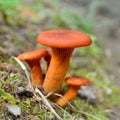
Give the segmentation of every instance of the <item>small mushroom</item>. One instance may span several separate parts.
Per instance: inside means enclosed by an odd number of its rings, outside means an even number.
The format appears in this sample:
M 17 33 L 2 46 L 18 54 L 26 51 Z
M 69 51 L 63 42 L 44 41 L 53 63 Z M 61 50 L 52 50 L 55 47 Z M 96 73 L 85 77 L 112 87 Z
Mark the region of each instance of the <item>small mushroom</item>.
M 59 98 L 56 102 L 56 104 L 62 107 L 65 107 L 63 106 L 67 105 L 67 103 L 71 101 L 77 94 L 77 93 L 81 86 L 88 86 L 90 83 L 89 79 L 86 78 L 82 76 L 78 76 L 80 77 L 69 77 L 65 79 L 66 83 L 70 84 L 69 85 L 69 88 L 67 92 L 62 96 L 64 97 Z
M 74 30 L 48 30 L 50 31 L 41 32 L 38 36 L 37 41 L 42 44 L 46 46 L 50 46 L 52 49 L 52 54 L 50 64 L 48 69 L 46 75 L 43 85 L 43 90 L 44 88 L 45 93 L 54 92 L 59 92 L 63 82 L 65 76 L 67 71 L 70 59 L 70 58 L 75 47 L 79 47 L 86 46 L 90 45 L 92 42 L 90 37 L 86 34 L 85 33 Z
M 40 50 L 28 51 L 30 52 L 25 52 L 19 55 L 18 58 L 19 59 L 23 61 L 26 61 L 27 62 L 29 66 L 31 71 L 32 81 L 33 86 L 37 86 L 40 87 L 42 85 L 43 81 L 42 70 L 40 64 L 40 59 L 45 56 L 48 55 L 48 51 L 45 49 L 38 49 Z

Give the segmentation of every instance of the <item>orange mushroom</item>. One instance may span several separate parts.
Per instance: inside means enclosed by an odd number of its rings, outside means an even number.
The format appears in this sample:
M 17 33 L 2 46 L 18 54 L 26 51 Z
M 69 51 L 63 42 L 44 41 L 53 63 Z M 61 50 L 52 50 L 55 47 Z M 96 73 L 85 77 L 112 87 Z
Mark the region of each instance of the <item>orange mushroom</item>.
M 86 46 L 90 45 L 92 42 L 90 37 L 86 34 L 85 33 L 74 30 L 48 30 L 50 31 L 46 31 L 39 34 L 37 40 L 40 43 L 44 45 L 49 46 L 52 48 L 52 55 L 49 67 L 43 84 L 43 88 L 46 93 L 53 92 L 59 92 L 62 85 L 62 83 L 66 74 L 68 67 L 70 58 L 73 51 L 75 47 L 79 47 Z
M 30 52 L 25 52 L 19 55 L 18 58 L 19 59 L 23 61 L 26 61 L 27 62 L 29 66 L 31 71 L 32 81 L 33 86 L 37 86 L 40 87 L 42 85 L 43 81 L 43 79 L 42 72 L 40 64 L 40 59 L 45 56 L 48 55 L 48 51 L 45 49 L 38 49 L 40 50 L 28 51 Z
M 67 102 L 70 102 L 77 94 L 77 93 L 81 86 L 88 86 L 90 83 L 89 79 L 86 78 L 82 76 L 78 76 L 80 77 L 69 77 L 65 79 L 66 83 L 70 84 L 69 85 L 69 88 L 67 92 L 62 96 L 64 97 L 59 98 L 56 102 L 56 104 L 62 107 L 63 107 L 69 103 Z

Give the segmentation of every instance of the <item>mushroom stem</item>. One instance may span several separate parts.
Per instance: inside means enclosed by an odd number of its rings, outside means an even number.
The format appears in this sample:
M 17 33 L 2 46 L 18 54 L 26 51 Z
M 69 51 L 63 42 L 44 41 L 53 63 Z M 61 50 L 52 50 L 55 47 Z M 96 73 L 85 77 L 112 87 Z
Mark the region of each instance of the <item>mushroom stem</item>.
M 48 53 L 49 54 L 44 57 L 44 58 L 47 63 L 47 65 L 46 72 L 48 70 L 51 59 L 52 49 L 50 47 L 46 49 Z
M 80 86 L 73 86 L 71 84 L 68 90 L 63 96 L 64 97 L 59 98 L 56 102 L 56 104 L 62 107 L 66 106 L 68 103 L 69 102 L 77 95 L 77 91 L 79 90 Z
M 29 65 L 31 72 L 32 82 L 33 86 L 41 86 L 43 82 L 42 70 L 40 65 L 39 60 L 35 60 L 31 61 L 26 60 L 26 61 Z
M 74 48 L 52 48 L 52 56 L 48 70 L 44 81 L 43 86 L 45 93 L 54 92 L 59 92 L 62 85 L 62 83 L 66 74 L 68 68 L 69 62 L 72 52 Z

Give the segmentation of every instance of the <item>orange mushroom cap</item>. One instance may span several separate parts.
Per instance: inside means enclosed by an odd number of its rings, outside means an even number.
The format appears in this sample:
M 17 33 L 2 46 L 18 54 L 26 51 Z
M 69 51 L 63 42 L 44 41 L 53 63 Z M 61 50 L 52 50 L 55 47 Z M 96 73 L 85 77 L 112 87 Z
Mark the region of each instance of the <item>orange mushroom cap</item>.
M 79 77 L 68 77 L 65 79 L 66 83 L 70 84 L 68 85 L 79 86 L 86 86 L 90 84 L 90 80 L 85 77 L 81 76 L 77 76 Z
M 48 51 L 44 49 L 39 49 L 41 50 L 37 50 L 26 52 L 23 53 L 18 56 L 18 59 L 23 60 L 34 60 L 32 59 L 36 60 L 34 59 L 40 59 L 42 57 L 47 55 L 48 53 Z
M 77 47 L 86 46 L 90 45 L 92 42 L 90 37 L 85 33 L 74 30 L 48 30 L 50 31 L 45 31 L 39 34 L 37 40 L 40 43 L 44 45 L 58 48 L 73 48 Z

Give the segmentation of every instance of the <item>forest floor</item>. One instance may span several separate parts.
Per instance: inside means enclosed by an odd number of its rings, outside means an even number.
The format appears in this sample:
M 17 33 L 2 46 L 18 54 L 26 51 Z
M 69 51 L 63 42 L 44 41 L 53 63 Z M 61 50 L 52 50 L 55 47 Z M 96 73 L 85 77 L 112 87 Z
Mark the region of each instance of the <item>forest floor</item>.
M 60 116 L 65 120 L 120 120 L 120 82 L 119 78 L 120 72 L 120 59 L 119 55 L 120 47 L 120 15 L 119 8 L 120 0 L 108 0 L 101 2 L 94 2 L 94 0 L 62 0 L 59 2 L 56 0 L 52 4 L 49 0 L 41 1 L 37 1 L 31 0 L 28 2 L 27 0 L 23 0 L 22 3 L 18 3 L 14 2 L 7 4 L 3 2 L 0 11 L 0 120 L 42 120 L 55 120 L 57 119 L 54 115 L 44 103 L 43 101 L 37 102 L 31 95 L 29 89 L 27 92 L 26 88 L 28 83 L 24 72 L 15 60 L 11 56 L 17 56 L 21 53 L 26 51 L 30 51 L 35 49 L 44 48 L 44 47 L 36 42 L 37 35 L 44 30 L 61 28 L 64 29 L 78 29 L 90 34 L 93 39 L 93 45 L 90 47 L 82 48 L 78 49 L 78 47 L 73 54 L 68 72 L 66 76 L 79 75 L 83 75 L 88 77 L 91 81 L 91 85 L 87 89 L 83 87 L 76 98 L 70 103 L 76 108 L 72 109 L 69 105 L 64 108 L 64 110 L 57 107 L 53 107 Z M 21 111 L 21 112 L 15 108 L 17 115 L 8 108 L 9 104 L 13 107 L 15 104 Z M 68 88 L 66 84 L 62 86 L 64 87 L 63 92 Z M 44 63 L 42 67 L 45 68 Z M 23 90 L 21 94 L 21 89 Z

